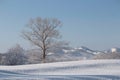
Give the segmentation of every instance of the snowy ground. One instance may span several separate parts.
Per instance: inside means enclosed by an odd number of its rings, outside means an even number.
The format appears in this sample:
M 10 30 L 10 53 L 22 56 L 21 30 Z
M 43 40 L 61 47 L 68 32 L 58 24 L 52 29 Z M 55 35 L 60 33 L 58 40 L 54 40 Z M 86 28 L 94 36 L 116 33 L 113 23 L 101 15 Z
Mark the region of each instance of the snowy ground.
M 62 62 L 53 63 L 39 64 L 28 65 L 12 66 L 0 66 L 0 80 L 120 80 L 120 60 L 80 60 L 82 61 L 78 61 Z

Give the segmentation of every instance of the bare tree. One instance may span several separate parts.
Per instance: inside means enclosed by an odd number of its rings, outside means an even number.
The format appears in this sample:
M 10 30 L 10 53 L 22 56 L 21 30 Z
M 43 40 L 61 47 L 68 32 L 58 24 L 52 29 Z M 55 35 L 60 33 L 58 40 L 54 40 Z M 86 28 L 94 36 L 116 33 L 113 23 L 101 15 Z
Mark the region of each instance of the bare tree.
M 27 58 L 24 53 L 25 52 L 23 48 L 18 44 L 16 45 L 15 46 L 15 47 L 10 48 L 8 52 L 7 52 L 5 57 L 4 60 L 4 64 L 9 65 L 18 65 L 25 64 L 25 63 L 27 60 Z
M 42 59 L 44 63 L 46 58 L 47 53 L 50 49 L 51 48 L 55 47 L 57 42 L 57 39 L 61 37 L 60 36 L 58 29 L 61 25 L 61 22 L 57 19 L 51 19 L 47 18 L 43 19 L 39 17 L 38 18 L 32 19 L 30 20 L 27 26 L 28 29 L 23 31 L 22 34 L 23 34 L 23 38 L 29 41 L 33 44 L 40 48 L 42 55 Z

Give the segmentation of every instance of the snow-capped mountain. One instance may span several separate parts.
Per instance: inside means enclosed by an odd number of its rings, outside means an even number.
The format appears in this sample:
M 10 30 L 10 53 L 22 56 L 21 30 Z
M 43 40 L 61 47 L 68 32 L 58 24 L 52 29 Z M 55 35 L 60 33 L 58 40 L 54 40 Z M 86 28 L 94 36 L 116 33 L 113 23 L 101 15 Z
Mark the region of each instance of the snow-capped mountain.
M 90 53 L 96 52 L 84 46 L 79 47 L 81 48 L 74 48 L 76 49 L 80 49 L 78 50 L 84 51 Z
M 67 48 L 64 47 L 60 49 L 58 49 L 54 51 L 49 53 L 48 56 L 49 60 L 51 60 L 51 59 L 55 61 L 70 61 L 77 60 L 86 59 L 90 59 L 94 56 L 93 52 L 94 53 L 96 52 L 86 47 L 85 47 L 81 46 L 83 47 L 77 48 L 65 47 Z

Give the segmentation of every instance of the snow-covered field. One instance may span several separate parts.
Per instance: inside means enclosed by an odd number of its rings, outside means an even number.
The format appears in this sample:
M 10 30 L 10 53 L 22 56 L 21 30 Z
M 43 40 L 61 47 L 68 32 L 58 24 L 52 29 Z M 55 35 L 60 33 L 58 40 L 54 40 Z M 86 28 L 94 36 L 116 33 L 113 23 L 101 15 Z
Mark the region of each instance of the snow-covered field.
M 82 60 L 78 61 L 63 62 L 51 63 L 39 64 L 27 65 L 11 66 L 0 66 L 0 80 L 120 80 L 120 60 Z

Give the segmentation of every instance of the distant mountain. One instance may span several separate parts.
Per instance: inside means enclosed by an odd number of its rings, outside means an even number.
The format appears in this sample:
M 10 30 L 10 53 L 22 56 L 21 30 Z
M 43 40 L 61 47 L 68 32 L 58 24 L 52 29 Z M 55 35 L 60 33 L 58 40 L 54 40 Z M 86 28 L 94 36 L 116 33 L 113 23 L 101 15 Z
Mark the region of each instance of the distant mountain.
M 61 47 L 54 50 L 48 53 L 46 57 L 46 62 L 54 62 L 69 61 L 83 60 L 86 59 L 117 59 L 119 58 L 119 54 L 118 53 L 120 53 L 120 48 L 112 48 L 108 50 L 104 51 L 99 51 L 90 49 L 84 46 L 82 46 L 78 48 L 66 47 Z M 41 61 L 42 55 L 40 53 L 39 49 L 31 49 L 33 50 L 29 50 L 27 51 L 28 57 L 29 64 L 30 63 L 39 63 Z M 117 54 L 110 54 L 112 53 L 116 53 Z
M 104 51 L 103 52 L 103 53 L 98 54 L 93 57 L 93 59 L 120 59 L 120 48 L 115 47 Z
M 49 53 L 48 56 L 49 60 L 53 59 L 51 60 L 55 61 L 71 61 L 85 59 L 90 59 L 95 55 L 92 53 L 96 52 L 86 47 L 83 47 L 83 46 L 79 48 L 69 48 L 71 47 L 67 48 L 64 47 L 62 48 Z
M 107 53 L 120 53 L 120 48 L 114 47 L 112 48 L 103 52 Z

